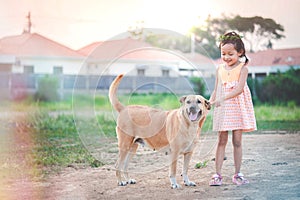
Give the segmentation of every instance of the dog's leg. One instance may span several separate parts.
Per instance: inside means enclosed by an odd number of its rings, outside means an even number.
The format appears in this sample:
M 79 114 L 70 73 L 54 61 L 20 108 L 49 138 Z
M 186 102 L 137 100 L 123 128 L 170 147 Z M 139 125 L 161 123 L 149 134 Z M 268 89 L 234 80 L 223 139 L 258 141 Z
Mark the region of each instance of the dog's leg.
M 174 189 L 180 188 L 181 187 L 178 183 L 177 185 L 176 178 L 176 172 L 177 164 L 178 154 L 179 156 L 178 152 L 172 152 L 171 150 L 171 156 L 170 154 L 171 162 L 169 173 L 170 180 L 171 184 L 171 188 Z
M 191 152 L 184 154 L 184 159 L 183 170 L 182 177 L 183 175 L 184 184 L 187 186 L 195 186 L 197 185 L 193 182 L 189 180 L 187 173 L 188 173 L 188 169 L 190 161 L 192 156 L 192 152 Z
M 131 148 L 134 138 L 134 137 L 128 135 L 123 132 L 122 131 L 122 130 L 117 127 L 116 131 L 118 136 L 118 137 L 119 157 L 116 163 L 116 175 L 118 183 L 119 186 L 123 186 L 127 185 L 127 175 L 125 174 L 127 169 L 126 168 L 128 165 L 128 159 Z
M 133 143 L 133 144 L 130 149 L 129 154 L 128 153 L 127 157 L 125 161 L 124 172 L 125 181 L 126 180 L 128 184 L 136 184 L 136 180 L 132 179 L 129 178 L 128 173 L 128 167 L 129 163 L 134 155 L 135 155 L 136 151 L 138 147 L 138 144 L 137 143 Z
M 128 151 L 126 150 L 119 149 L 119 155 L 118 159 L 116 163 L 116 175 L 118 183 L 119 186 L 123 186 L 127 185 L 127 181 L 124 178 L 124 173 L 125 163 L 124 163 L 126 159 L 126 158 L 128 155 Z

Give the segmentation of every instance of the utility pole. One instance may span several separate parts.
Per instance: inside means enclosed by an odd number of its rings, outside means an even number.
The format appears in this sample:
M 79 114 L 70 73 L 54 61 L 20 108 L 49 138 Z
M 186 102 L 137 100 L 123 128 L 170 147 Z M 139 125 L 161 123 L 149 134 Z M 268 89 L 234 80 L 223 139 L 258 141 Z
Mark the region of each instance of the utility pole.
M 31 28 L 32 24 L 31 19 L 31 14 L 29 11 L 27 17 L 26 15 L 27 21 L 27 22 L 26 26 L 23 31 L 23 33 L 31 33 Z

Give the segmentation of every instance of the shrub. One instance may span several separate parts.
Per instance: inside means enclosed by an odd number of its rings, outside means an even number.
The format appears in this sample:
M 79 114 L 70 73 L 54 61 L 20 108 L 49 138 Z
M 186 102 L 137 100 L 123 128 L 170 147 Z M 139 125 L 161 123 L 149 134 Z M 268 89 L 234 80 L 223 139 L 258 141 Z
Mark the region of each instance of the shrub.
M 47 76 L 44 77 L 38 80 L 38 89 L 35 95 L 34 94 L 34 99 L 39 101 L 43 101 L 50 102 L 59 100 L 59 96 L 58 91 L 59 82 L 57 78 L 53 77 L 51 77 L 47 75 Z
M 198 77 L 192 77 L 191 76 L 190 81 L 192 84 L 194 88 L 194 90 L 196 93 L 197 94 L 203 94 L 201 95 L 205 94 L 205 85 L 202 79 Z
M 278 104 L 282 103 L 286 104 L 287 102 L 292 101 L 296 103 L 298 105 L 300 105 L 300 95 L 299 91 L 300 85 L 300 79 L 298 78 L 300 75 L 300 69 L 294 70 L 296 69 L 291 68 L 290 70 L 285 73 L 282 73 L 278 72 L 278 73 L 274 75 L 270 75 L 264 79 L 261 83 L 257 82 L 256 87 L 257 96 L 261 102 L 266 102 L 274 104 Z

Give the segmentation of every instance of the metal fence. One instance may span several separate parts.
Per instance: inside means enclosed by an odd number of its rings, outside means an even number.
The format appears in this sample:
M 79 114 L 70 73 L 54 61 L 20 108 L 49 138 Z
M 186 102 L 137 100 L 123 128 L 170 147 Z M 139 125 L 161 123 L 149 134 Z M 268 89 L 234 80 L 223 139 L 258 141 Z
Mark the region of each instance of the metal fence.
M 130 93 L 134 92 L 139 93 L 157 93 L 170 92 L 178 94 L 190 94 L 194 93 L 193 87 L 188 78 L 184 77 L 155 77 L 133 76 L 125 76 L 122 80 L 119 86 L 119 93 Z M 59 86 L 58 89 L 60 94 L 71 93 L 76 92 L 81 93 L 93 91 L 107 93 L 110 85 L 116 76 L 109 75 L 101 76 L 89 75 L 91 76 L 79 75 L 58 75 L 56 76 L 52 75 L 50 76 L 56 78 Z M 50 75 L 40 74 L 24 74 L 4 73 L 0 73 L 0 89 L 2 93 L 2 96 L 6 96 L 10 98 L 18 98 L 26 94 L 33 94 L 39 89 L 39 81 L 43 78 Z M 213 78 L 205 80 L 207 86 L 207 90 L 209 91 L 214 82 Z

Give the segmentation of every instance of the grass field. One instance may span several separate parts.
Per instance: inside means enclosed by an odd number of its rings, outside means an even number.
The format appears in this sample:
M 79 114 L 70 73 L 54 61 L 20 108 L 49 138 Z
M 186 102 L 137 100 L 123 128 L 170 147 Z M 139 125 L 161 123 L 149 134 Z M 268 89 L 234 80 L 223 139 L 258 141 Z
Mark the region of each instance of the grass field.
M 82 144 L 78 132 L 72 111 L 72 99 L 66 101 L 53 103 L 32 103 L 26 102 L 15 104 L 10 103 L 2 104 L 2 111 L 9 111 L 27 113 L 25 118 L 17 118 L 9 120 L 9 124 L 4 126 L 6 131 L 24 139 L 24 133 L 26 133 L 30 139 L 30 148 L 26 157 L 31 164 L 43 169 L 43 173 L 59 169 L 67 166 L 74 165 L 98 167 L 103 164 L 92 156 Z M 287 131 L 292 132 L 300 131 L 300 107 L 294 106 L 282 106 L 260 105 L 255 107 L 255 111 L 258 128 L 257 134 L 265 130 Z M 113 117 L 107 117 L 107 113 L 111 114 L 111 108 L 107 96 L 97 96 L 94 100 L 93 106 L 85 102 L 92 102 L 84 97 L 80 97 L 81 105 L 83 110 L 88 107 L 93 107 L 97 112 L 97 123 L 101 124 L 101 128 L 104 134 L 109 137 L 115 137 L 115 122 Z M 179 107 L 178 97 L 161 93 L 160 95 L 141 95 L 121 96 L 120 99 L 125 104 L 141 104 L 168 110 Z M 211 131 L 212 125 L 212 112 L 210 112 L 207 118 L 203 131 Z M 99 126 L 85 118 L 84 124 L 91 130 L 98 130 Z M 4 134 L 0 135 L 2 143 L 9 137 L 4 138 Z M 21 145 L 13 145 L 17 148 L 21 148 Z M 4 119 L 3 124 L 8 123 Z
M 285 106 L 281 105 L 254 105 L 255 112 L 258 128 L 258 130 L 284 130 L 291 131 L 300 130 L 300 107 L 293 104 L 287 103 Z M 104 113 L 111 112 L 112 108 L 110 104 L 107 96 L 97 96 L 93 99 L 85 96 L 78 96 L 64 101 L 58 102 L 47 103 L 43 102 L 31 103 L 26 102 L 17 104 L 9 105 L 10 108 L 15 111 L 19 111 L 26 110 L 28 106 L 32 106 L 46 112 L 61 112 L 72 113 L 72 110 L 75 108 L 73 104 L 74 99 L 76 99 L 76 106 L 80 109 L 84 110 L 88 108 L 94 110 L 99 114 L 99 121 L 103 121 L 105 116 L 101 116 L 102 111 Z M 119 97 L 121 102 L 126 105 L 135 104 L 144 105 L 148 105 L 156 108 L 160 108 L 166 110 L 174 109 L 180 107 L 179 97 L 171 94 L 154 94 L 150 95 L 142 94 L 135 94 L 131 95 L 124 95 Z M 212 121 L 212 110 L 209 114 L 207 121 Z M 205 130 L 209 130 L 210 126 L 204 126 Z M 111 121 L 107 125 L 111 126 Z M 107 126 L 104 128 L 110 130 Z

